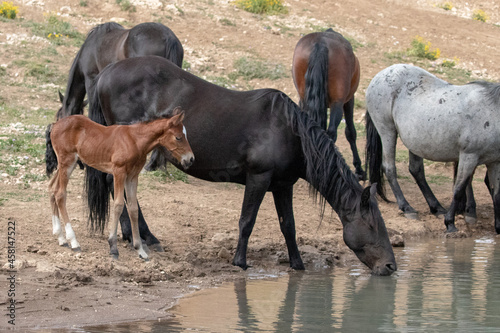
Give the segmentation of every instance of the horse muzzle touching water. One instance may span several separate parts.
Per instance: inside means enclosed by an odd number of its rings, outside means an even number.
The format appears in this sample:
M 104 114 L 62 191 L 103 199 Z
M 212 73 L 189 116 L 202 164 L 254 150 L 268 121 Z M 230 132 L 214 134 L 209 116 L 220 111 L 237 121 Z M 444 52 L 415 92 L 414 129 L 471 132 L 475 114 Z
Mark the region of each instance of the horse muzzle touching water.
M 69 217 L 66 206 L 67 186 L 71 174 L 79 158 L 85 164 L 100 171 L 113 174 L 114 178 L 114 206 L 112 220 L 109 230 L 110 253 L 114 258 L 118 258 L 117 239 L 117 225 L 125 205 L 124 192 L 127 196 L 126 204 L 131 222 L 133 243 L 141 258 L 147 259 L 148 255 L 143 247 L 139 234 L 137 193 L 138 177 L 145 164 L 148 153 L 156 147 L 163 147 L 169 151 L 175 160 L 187 170 L 194 162 L 194 155 L 186 137 L 186 130 L 183 124 L 184 112 L 176 109 L 173 116 L 169 118 L 161 118 L 148 122 L 129 125 L 116 125 L 107 127 L 96 123 L 84 116 L 78 115 L 70 116 L 62 119 L 48 127 L 46 136 L 47 140 L 46 163 L 47 173 L 49 177 L 57 167 L 56 173 L 49 183 L 53 225 L 53 232 L 58 238 L 60 245 L 65 245 L 69 242 L 73 250 L 79 251 L 80 247 L 70 223 Z M 60 220 L 65 224 L 66 238 L 64 236 Z

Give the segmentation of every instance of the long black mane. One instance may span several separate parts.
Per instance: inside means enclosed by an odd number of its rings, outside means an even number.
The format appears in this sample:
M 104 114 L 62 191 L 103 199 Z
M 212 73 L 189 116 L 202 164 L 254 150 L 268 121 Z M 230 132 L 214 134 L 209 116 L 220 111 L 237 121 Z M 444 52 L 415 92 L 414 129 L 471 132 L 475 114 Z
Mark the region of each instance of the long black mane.
M 288 122 L 293 132 L 301 138 L 301 142 L 306 169 L 306 180 L 309 182 L 311 191 L 316 201 L 318 193 L 321 194 L 320 199 L 320 204 L 322 208 L 322 214 L 327 201 L 340 216 L 344 212 L 350 212 L 356 207 L 363 190 L 356 177 L 347 164 L 341 153 L 338 150 L 333 141 L 320 126 L 320 125 L 304 112 L 287 96 L 283 92 L 275 97 L 275 99 L 280 98 L 284 100 L 284 111 Z

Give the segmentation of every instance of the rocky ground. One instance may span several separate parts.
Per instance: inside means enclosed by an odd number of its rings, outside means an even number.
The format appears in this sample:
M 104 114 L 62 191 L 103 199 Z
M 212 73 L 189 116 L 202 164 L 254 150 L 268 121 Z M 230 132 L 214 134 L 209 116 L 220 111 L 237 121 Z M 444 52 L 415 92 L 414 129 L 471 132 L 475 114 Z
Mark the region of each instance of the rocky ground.
M 453 1 L 454 10 L 445 11 L 440 1 L 366 0 L 327 1 L 319 0 L 286 0 L 288 14 L 270 16 L 247 13 L 226 0 L 188 1 L 129 1 L 133 9 L 124 10 L 114 1 L 32 0 L 13 2 L 19 9 L 17 20 L 0 20 L 0 146 L 2 153 L 0 164 L 0 257 L 2 265 L 8 261 L 8 225 L 16 225 L 16 328 L 61 327 L 168 317 L 168 310 L 183 294 L 253 274 L 297 274 L 288 270 L 285 244 L 280 232 L 272 198 L 267 196 L 260 210 L 255 229 L 250 240 L 248 258 L 253 267 L 246 272 L 230 265 L 238 234 L 238 222 L 244 187 L 233 184 L 214 184 L 188 177 L 186 182 L 149 174 L 140 175 L 139 200 L 151 229 L 160 240 L 165 252 L 152 254 L 149 262 L 141 261 L 125 243 L 120 244 L 120 260 L 112 261 L 108 256 L 108 247 L 105 235 L 87 233 L 85 207 L 81 198 L 83 173 L 77 169 L 69 186 L 69 210 L 82 250 L 80 254 L 58 246 L 52 231 L 42 153 L 38 156 L 5 148 L 10 138 L 27 135 L 34 145 L 43 146 L 43 132 L 59 107 L 58 90 L 64 91 L 69 68 L 79 46 L 68 43 L 55 44 L 46 37 L 34 33 L 34 23 L 43 23 L 52 16 L 69 23 L 83 34 L 98 23 L 117 21 L 128 27 L 147 21 L 159 21 L 170 27 L 177 35 L 185 48 L 185 67 L 203 78 L 240 90 L 267 87 L 280 89 L 298 101 L 291 75 L 275 79 L 232 79 L 236 60 L 242 57 L 253 58 L 284 67 L 289 74 L 294 46 L 303 34 L 330 27 L 350 38 L 361 65 L 361 78 L 355 119 L 361 130 L 364 116 L 364 92 L 372 77 L 380 70 L 396 62 L 413 62 L 452 82 L 457 79 L 448 72 L 439 73 L 442 59 L 455 59 L 459 69 L 467 73 L 469 81 L 478 79 L 497 80 L 500 76 L 500 66 L 497 61 L 500 48 L 500 13 L 498 1 Z M 351 265 L 358 260 L 342 242 L 342 227 L 335 213 L 328 214 L 320 224 L 319 209 L 309 196 L 306 182 L 299 181 L 295 187 L 294 203 L 299 247 L 308 269 Z M 380 202 L 380 210 L 391 233 L 405 237 L 445 237 L 443 220 L 428 213 L 426 203 L 407 170 L 407 163 L 403 156 L 398 163 L 401 184 L 409 201 L 420 213 L 420 221 L 409 221 L 399 213 L 396 204 Z M 479 167 L 474 180 L 478 210 L 478 222 L 474 225 L 466 225 L 462 216 L 457 219 L 458 237 L 473 237 L 494 234 L 492 201 L 482 182 L 485 168 Z M 426 174 L 436 195 L 446 207 L 451 201 L 452 166 L 443 163 L 426 163 Z M 415 36 L 421 36 L 442 52 L 440 60 L 422 62 L 403 56 Z M 7 265 L 0 273 L 0 303 L 4 312 L 9 303 Z M 338 146 L 350 164 L 350 151 L 342 132 L 339 136 Z M 470 19 L 474 9 L 483 9 L 489 16 L 487 23 Z M 45 81 L 33 75 L 33 68 L 44 69 Z M 362 130 L 358 137 L 360 151 L 365 146 Z M 4 315 L 0 327 L 10 327 Z

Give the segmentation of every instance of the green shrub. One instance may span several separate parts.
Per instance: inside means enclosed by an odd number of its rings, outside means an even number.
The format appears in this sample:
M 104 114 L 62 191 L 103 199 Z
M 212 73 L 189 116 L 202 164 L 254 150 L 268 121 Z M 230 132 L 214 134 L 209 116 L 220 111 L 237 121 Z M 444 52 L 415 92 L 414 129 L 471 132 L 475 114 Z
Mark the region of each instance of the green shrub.
M 283 4 L 283 0 L 235 0 L 234 3 L 236 6 L 246 11 L 257 14 L 271 14 L 280 13 L 285 14 L 288 12 L 287 8 Z
M 11 2 L 2 2 L 2 4 L 0 6 L 0 16 L 9 19 L 15 19 L 18 13 L 18 7 L 13 5 L 13 3 Z
M 283 65 L 270 63 L 244 57 L 242 57 L 234 61 L 234 66 L 237 72 L 232 74 L 233 77 L 242 77 L 247 80 L 258 79 L 266 79 L 276 80 L 288 77 L 288 71 Z
M 474 11 L 472 16 L 473 20 L 482 21 L 480 22 L 485 22 L 490 19 L 489 18 L 489 17 L 483 10 L 479 9 L 474 10 Z
M 441 51 L 437 48 L 433 51 L 430 50 L 431 46 L 431 42 L 424 40 L 421 36 L 416 36 L 411 43 L 411 48 L 407 50 L 407 55 L 414 56 L 431 60 L 435 60 L 439 58 Z

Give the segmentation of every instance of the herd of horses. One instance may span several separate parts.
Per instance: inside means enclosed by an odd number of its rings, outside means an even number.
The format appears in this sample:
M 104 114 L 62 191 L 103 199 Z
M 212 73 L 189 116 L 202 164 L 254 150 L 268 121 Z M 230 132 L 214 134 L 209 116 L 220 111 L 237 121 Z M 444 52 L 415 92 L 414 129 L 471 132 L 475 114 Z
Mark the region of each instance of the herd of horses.
M 300 97 L 299 106 L 282 92 L 274 89 L 239 91 L 226 89 L 206 81 L 182 69 L 183 47 L 171 29 L 157 23 L 142 23 L 128 30 L 115 23 L 105 23 L 91 30 L 71 66 L 65 95 L 60 94 L 62 106 L 57 113 L 57 122 L 49 126 L 47 133 L 47 172 L 58 171 L 50 183 L 54 232 L 63 246 L 65 242 L 59 215 L 66 226 L 66 238 L 74 249 L 79 249 L 65 206 L 68 179 L 78 160 L 87 166 L 85 180 L 91 227 L 103 231 L 109 214 L 110 192 L 115 197 L 109 240 L 111 255 L 117 259 L 116 234 L 119 219 L 124 239 L 132 242 L 142 258 L 147 258 L 140 239 L 149 247 L 161 251 L 160 243 L 149 229 L 136 198 L 138 174 L 146 162 L 146 155 L 153 150 L 147 169 L 162 167 L 167 161 L 192 176 L 213 182 L 233 182 L 246 185 L 239 223 L 239 236 L 233 264 L 244 269 L 248 268 L 246 256 L 249 238 L 260 206 L 266 192 L 272 192 L 281 230 L 286 242 L 291 267 L 301 271 L 304 267 L 296 241 L 293 207 L 293 186 L 300 177 L 309 183 L 315 200 L 318 196 L 323 211 L 328 203 L 342 221 L 344 242 L 375 275 L 391 275 L 397 267 L 389 237 L 377 203 L 377 193 L 386 200 L 383 184 L 384 172 L 401 209 L 408 217 L 417 212 L 406 202 L 396 179 L 395 147 L 398 134 L 410 152 L 410 170 L 428 202 L 432 213 L 444 214 L 447 232 L 456 231 L 454 220 L 457 203 L 464 197 L 476 165 L 487 164 L 489 185 L 495 208 L 495 229 L 500 234 L 500 159 L 495 149 L 500 142 L 500 118 L 496 116 L 500 102 L 500 85 L 482 82 L 459 86 L 449 84 L 415 66 L 395 64 L 376 75 L 367 90 L 367 135 L 366 166 L 371 184 L 364 189 L 358 181 L 367 179 L 356 146 L 356 132 L 353 121 L 354 95 L 359 83 L 360 67 L 350 43 L 340 34 L 330 29 L 306 35 L 299 40 L 293 56 L 293 80 Z M 423 158 L 439 161 L 456 161 L 458 166 L 451 207 L 447 212 L 437 201 L 425 180 Z M 345 133 L 352 149 L 355 172 L 351 170 L 335 146 L 337 129 L 343 116 L 346 123 Z M 86 94 L 89 102 L 88 118 L 82 115 Z

